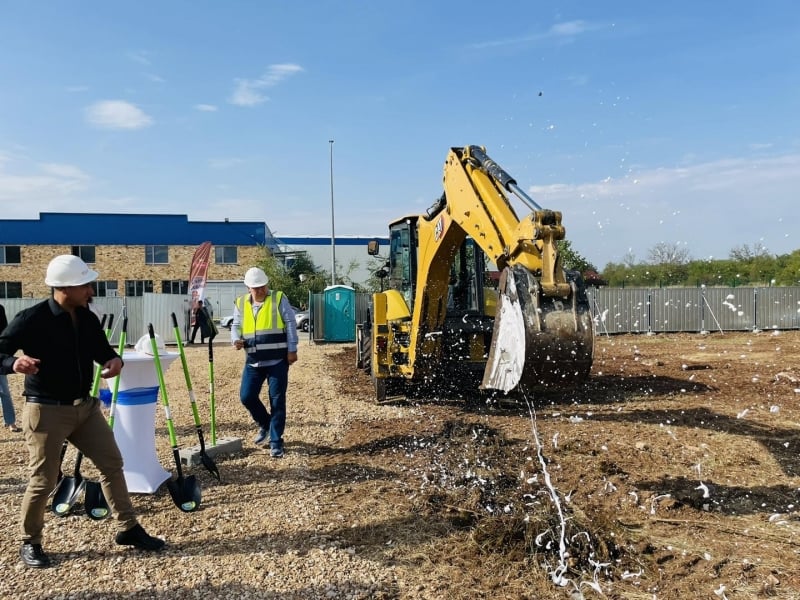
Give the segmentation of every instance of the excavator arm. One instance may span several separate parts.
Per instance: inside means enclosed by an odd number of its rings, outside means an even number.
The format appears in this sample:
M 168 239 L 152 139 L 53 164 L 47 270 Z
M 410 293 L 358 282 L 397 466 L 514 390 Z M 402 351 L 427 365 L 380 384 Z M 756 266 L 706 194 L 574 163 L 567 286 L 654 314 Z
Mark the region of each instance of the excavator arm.
M 444 168 L 444 194 L 427 218 L 446 213 L 448 217 L 444 222 L 470 236 L 496 265 L 501 272 L 498 303 L 495 313 L 492 341 L 481 387 L 509 391 L 522 383 L 530 388 L 559 383 L 565 384 L 587 377 L 591 367 L 593 348 L 593 327 L 588 303 L 580 274 L 564 272 L 556 243 L 565 236 L 560 212 L 543 209 L 518 187 L 515 180 L 478 146 L 450 149 Z M 520 220 L 511 204 L 508 194 L 513 194 L 533 211 Z M 438 251 L 446 253 L 451 251 L 445 246 Z M 446 240 L 448 232 L 443 230 L 442 240 Z
M 536 274 L 544 295 L 566 297 L 570 292 L 559 258 L 556 242 L 565 238 L 565 230 L 561 223 L 561 212 L 542 209 L 516 185 L 516 181 L 485 153 L 484 149 L 477 146 L 470 146 L 463 148 L 452 148 L 446 160 L 444 172 L 444 186 L 448 212 L 456 223 L 476 240 L 501 271 L 507 266 L 519 265 Z M 534 211 L 520 220 L 506 195 L 505 191 L 513 193 Z
M 559 212 L 541 208 L 518 187 L 514 179 L 477 146 L 450 149 L 445 162 L 443 178 L 444 193 L 424 214 L 407 216 L 390 223 L 390 245 L 386 279 L 388 289 L 374 295 L 372 317 L 361 353 L 374 379 L 378 400 L 390 396 L 390 389 L 407 381 L 428 382 L 471 379 L 475 368 L 484 370 L 481 387 L 506 391 L 522 386 L 528 389 L 572 383 L 587 376 L 592 364 L 593 330 L 587 297 L 579 273 L 564 272 L 556 243 L 566 236 Z M 490 289 L 484 257 L 496 266 L 500 274 L 497 292 Z M 520 220 L 510 202 L 513 194 L 532 211 Z

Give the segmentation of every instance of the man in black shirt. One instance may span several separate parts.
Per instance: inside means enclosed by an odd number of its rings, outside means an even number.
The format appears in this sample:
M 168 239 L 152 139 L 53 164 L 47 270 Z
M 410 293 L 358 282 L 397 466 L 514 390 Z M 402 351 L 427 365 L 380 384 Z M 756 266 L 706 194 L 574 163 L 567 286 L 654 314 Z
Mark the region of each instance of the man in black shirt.
M 160 550 L 165 541 L 148 535 L 137 521 L 124 478 L 122 457 L 110 428 L 101 412 L 99 400 L 89 395 L 93 377 L 93 362 L 103 366 L 102 376 L 107 378 L 119 375 L 124 362 L 110 345 L 97 318 L 87 307 L 94 292 L 90 283 L 99 275 L 76 256 L 62 255 L 53 259 L 48 266 L 45 283 L 53 288 L 52 297 L 18 313 L 6 329 L 0 335 L 0 372 L 25 374 L 24 393 L 26 399 L 22 422 L 29 458 L 30 479 L 22 501 L 21 547 L 20 556 L 28 567 L 48 567 L 51 561 L 41 548 L 47 497 L 56 485 L 60 464 L 60 450 L 66 438 L 94 463 L 100 472 L 100 484 L 119 525 L 115 542 L 147 550 Z

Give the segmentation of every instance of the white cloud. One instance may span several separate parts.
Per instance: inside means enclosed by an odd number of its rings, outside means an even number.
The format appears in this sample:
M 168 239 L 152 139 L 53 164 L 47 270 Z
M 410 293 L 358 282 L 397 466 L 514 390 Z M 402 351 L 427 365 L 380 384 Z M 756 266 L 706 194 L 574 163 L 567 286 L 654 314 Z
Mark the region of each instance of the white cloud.
M 213 158 L 208 160 L 208 164 L 210 168 L 217 169 L 224 169 L 232 167 L 243 163 L 244 159 L 233 157 L 227 158 Z
M 670 168 L 632 169 L 627 176 L 580 184 L 555 183 L 550 185 L 529 187 L 528 192 L 539 205 L 562 212 L 567 237 L 578 251 L 601 268 L 609 261 L 620 262 L 629 247 L 638 259 L 646 258 L 648 250 L 659 241 L 684 243 L 694 258 L 725 258 L 734 247 L 759 241 L 773 254 L 784 254 L 800 247 L 800 242 L 793 228 L 797 190 L 800 186 L 800 154 L 760 158 L 734 158 Z M 527 214 L 524 209 L 517 214 Z
M 132 51 L 125 54 L 129 59 L 142 65 L 150 65 L 151 62 L 148 56 L 151 54 L 147 51 Z
M 553 36 L 572 36 L 579 35 L 585 32 L 597 28 L 597 26 L 592 26 L 581 20 L 558 23 L 551 27 L 550 32 Z
M 31 173 L 15 173 L 6 171 L 5 166 L 12 164 L 7 155 L 5 160 L 0 161 L 0 201 L 5 204 L 4 214 L 5 218 L 30 217 L 30 206 L 36 206 L 38 210 L 51 210 L 57 206 L 67 210 L 76 210 L 72 194 L 87 190 L 92 178 L 75 165 L 49 163 L 31 166 Z
M 119 100 L 98 101 L 86 108 L 85 114 L 87 122 L 97 127 L 109 129 L 141 129 L 149 126 L 153 123 L 153 119 L 138 107 L 128 102 Z
M 608 24 L 598 23 L 591 23 L 581 20 L 560 22 L 553 25 L 547 30 L 526 35 L 482 42 L 471 43 L 470 47 L 476 49 L 485 49 L 527 45 L 552 40 L 569 41 L 578 36 L 586 33 L 603 29 L 608 27 Z
M 215 105 L 201 103 L 195 105 L 194 108 L 199 111 L 204 112 L 214 112 L 218 110 L 218 107 Z
M 267 101 L 270 98 L 262 92 L 265 88 L 274 87 L 292 75 L 302 72 L 303 68 L 298 65 L 286 63 L 271 65 L 262 76 L 256 79 L 235 79 L 235 87 L 229 99 L 229 103 L 239 106 L 252 107 Z
M 55 177 L 66 179 L 72 179 L 76 181 L 86 181 L 90 179 L 88 175 L 84 173 L 81 169 L 73 165 L 54 163 L 46 163 L 41 165 L 42 172 Z
M 236 79 L 236 87 L 229 100 L 230 103 L 238 106 L 252 107 L 262 103 L 269 99 L 268 97 L 258 91 L 252 81 Z

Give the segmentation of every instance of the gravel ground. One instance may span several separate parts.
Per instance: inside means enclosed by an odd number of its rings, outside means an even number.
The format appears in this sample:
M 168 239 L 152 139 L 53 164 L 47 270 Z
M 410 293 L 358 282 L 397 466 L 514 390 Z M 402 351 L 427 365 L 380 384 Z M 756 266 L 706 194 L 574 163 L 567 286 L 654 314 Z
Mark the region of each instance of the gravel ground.
M 79 504 L 67 518 L 47 513 L 44 546 L 56 565 L 46 570 L 27 569 L 18 558 L 19 507 L 26 482 L 27 454 L 20 434 L 0 432 L 2 475 L 0 479 L 0 567 L 0 598 L 83 598 L 387 598 L 399 596 L 395 566 L 363 557 L 337 533 L 351 527 L 350 516 L 329 500 L 343 485 L 334 470 L 315 465 L 315 460 L 336 446 L 351 420 L 394 419 L 402 415 L 397 407 L 380 407 L 360 399 L 339 394 L 326 362 L 339 347 L 301 343 L 299 361 L 291 368 L 285 459 L 270 459 L 268 452 L 251 444 L 255 429 L 237 398 L 242 356 L 222 340 L 215 347 L 214 364 L 218 438 L 242 438 L 243 452 L 215 458 L 223 481 L 218 483 L 199 465 L 185 471 L 198 477 L 204 495 L 200 510 L 190 513 L 179 512 L 163 485 L 156 494 L 134 494 L 134 502 L 146 530 L 167 540 L 166 550 L 155 555 L 114 545 L 114 523 L 88 519 Z M 180 361 L 175 361 L 164 375 L 181 448 L 197 443 Z M 207 349 L 196 345 L 185 348 L 200 412 L 206 414 L 210 393 Z M 160 462 L 174 474 L 175 470 L 161 406 L 156 413 L 156 439 Z M 9 376 L 17 408 L 22 411 L 21 376 Z M 83 476 L 97 475 L 90 463 L 84 463 Z M 72 471 L 72 450 L 65 459 L 65 471 Z
M 314 345 L 303 339 L 299 362 L 291 368 L 285 459 L 276 460 L 252 444 L 255 428 L 237 399 L 242 357 L 221 337 L 215 347 L 215 391 L 220 438 L 242 438 L 244 451 L 216 458 L 223 482 L 219 484 L 200 465 L 191 469 L 203 487 L 203 502 L 198 512 L 180 513 L 165 490 L 133 497 L 146 529 L 168 540 L 165 552 L 153 555 L 113 544 L 114 523 L 90 521 L 78 505 L 69 517 L 46 516 L 45 547 L 57 564 L 49 570 L 27 570 L 18 559 L 19 504 L 26 482 L 26 454 L 20 435 L 0 430 L 0 567 L 0 598 L 213 598 L 431 600 L 645 599 L 650 600 L 800 598 L 799 434 L 800 331 L 770 331 L 704 335 L 598 336 L 591 378 L 581 385 L 555 388 L 524 403 L 508 398 L 492 401 L 472 393 L 456 401 L 443 386 L 433 397 L 416 393 L 376 406 L 368 376 L 356 370 L 354 344 Z M 165 375 L 181 448 L 195 445 L 196 437 L 180 361 L 175 361 Z M 207 414 L 209 369 L 207 348 L 191 345 L 186 351 L 201 413 Z M 175 473 L 161 407 L 154 423 L 160 464 Z M 19 376 L 9 377 L 20 409 Z M 73 453 L 69 453 L 64 470 L 72 470 Z M 97 476 L 86 462 L 85 476 Z

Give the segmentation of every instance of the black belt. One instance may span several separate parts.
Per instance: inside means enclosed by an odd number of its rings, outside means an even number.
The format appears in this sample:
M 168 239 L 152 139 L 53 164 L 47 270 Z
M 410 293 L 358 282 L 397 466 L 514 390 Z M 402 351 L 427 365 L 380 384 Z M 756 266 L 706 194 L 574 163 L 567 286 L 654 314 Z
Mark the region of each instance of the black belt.
M 48 405 L 59 405 L 76 406 L 88 401 L 93 397 L 88 395 L 74 399 L 64 400 L 46 397 L 34 396 L 27 396 L 26 401 L 32 403 Z

